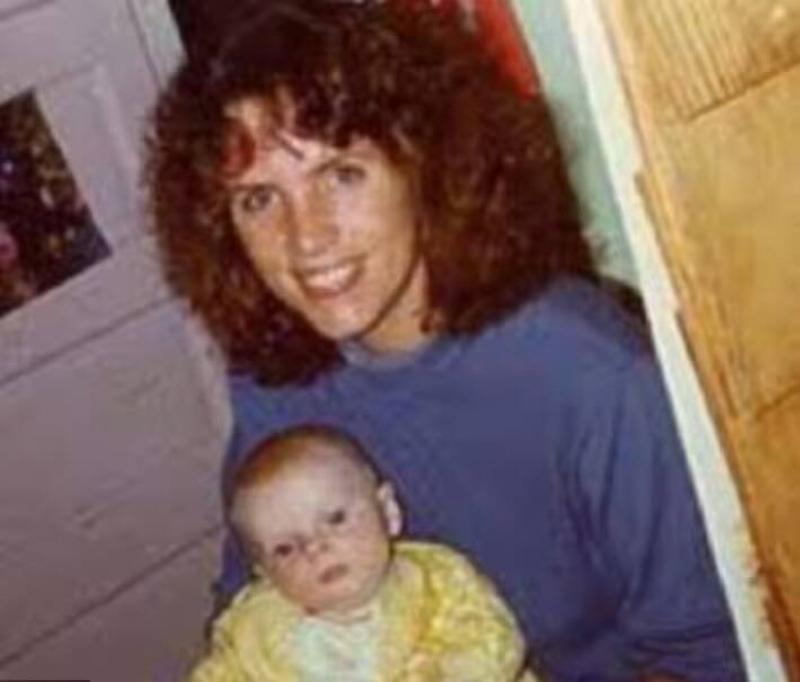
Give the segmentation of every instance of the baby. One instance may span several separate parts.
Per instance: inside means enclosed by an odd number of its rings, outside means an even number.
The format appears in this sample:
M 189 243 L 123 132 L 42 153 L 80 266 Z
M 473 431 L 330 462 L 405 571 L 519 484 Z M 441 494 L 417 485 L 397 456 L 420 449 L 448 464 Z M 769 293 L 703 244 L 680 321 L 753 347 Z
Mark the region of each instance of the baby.
M 210 650 L 191 673 L 190 682 L 390 682 L 490 682 L 534 680 L 523 668 L 524 644 L 513 617 L 489 583 L 460 555 L 440 545 L 395 540 L 401 530 L 402 514 L 392 486 L 379 478 L 359 444 L 341 432 L 328 427 L 304 425 L 279 433 L 259 444 L 235 477 L 229 518 L 252 562 L 254 580 L 242 589 L 214 625 Z

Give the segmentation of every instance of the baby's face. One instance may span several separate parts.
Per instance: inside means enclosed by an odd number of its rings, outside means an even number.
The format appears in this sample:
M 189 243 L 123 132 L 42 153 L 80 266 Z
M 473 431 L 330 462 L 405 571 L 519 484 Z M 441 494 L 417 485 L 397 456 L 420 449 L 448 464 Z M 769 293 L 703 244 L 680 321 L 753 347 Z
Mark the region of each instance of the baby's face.
M 384 576 L 390 558 L 390 530 L 390 518 L 397 510 L 389 487 L 379 488 L 363 470 L 346 458 L 339 456 L 303 460 L 278 473 L 269 481 L 241 491 L 236 495 L 233 510 L 234 520 L 250 547 L 258 566 L 277 589 L 289 599 L 314 615 L 333 618 L 343 617 L 367 603 L 374 595 Z M 333 448 L 338 446 L 315 442 L 310 448 Z

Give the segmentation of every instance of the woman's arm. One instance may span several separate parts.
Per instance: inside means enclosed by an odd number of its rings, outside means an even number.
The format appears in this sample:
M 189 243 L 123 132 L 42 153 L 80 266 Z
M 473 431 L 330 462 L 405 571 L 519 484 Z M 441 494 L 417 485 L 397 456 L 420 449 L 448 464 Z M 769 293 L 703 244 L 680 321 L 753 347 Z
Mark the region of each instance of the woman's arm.
M 578 506 L 599 570 L 620 593 L 618 620 L 623 636 L 629 641 L 636 664 L 644 674 L 665 675 L 693 681 L 745 680 L 735 640 L 731 620 L 707 543 L 701 517 L 661 376 L 651 356 L 643 355 L 626 367 L 604 376 L 602 396 L 585 416 L 586 429 L 577 462 L 579 487 Z

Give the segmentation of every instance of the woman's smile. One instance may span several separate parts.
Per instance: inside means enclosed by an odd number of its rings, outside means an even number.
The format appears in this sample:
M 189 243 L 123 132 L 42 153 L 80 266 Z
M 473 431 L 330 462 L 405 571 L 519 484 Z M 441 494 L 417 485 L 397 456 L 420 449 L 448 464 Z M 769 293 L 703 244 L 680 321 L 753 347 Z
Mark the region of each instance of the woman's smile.
M 363 258 L 350 258 L 328 266 L 318 267 L 298 268 L 295 272 L 295 276 L 301 289 L 308 298 L 320 300 L 337 299 L 351 290 L 357 285 L 363 270 Z

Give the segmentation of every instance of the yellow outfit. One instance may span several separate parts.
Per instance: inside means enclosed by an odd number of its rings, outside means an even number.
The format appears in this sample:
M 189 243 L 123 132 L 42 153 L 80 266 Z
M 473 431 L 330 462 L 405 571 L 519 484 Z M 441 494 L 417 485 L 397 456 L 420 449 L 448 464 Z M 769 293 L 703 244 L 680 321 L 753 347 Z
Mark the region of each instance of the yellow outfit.
M 307 615 L 266 583 L 257 580 L 241 590 L 228 610 L 215 623 L 210 652 L 194 669 L 187 682 L 307 682 L 317 680 L 359 682 L 505 682 L 533 679 L 529 672 L 522 678 L 524 643 L 511 614 L 489 583 L 461 555 L 440 545 L 405 541 L 396 543 L 393 562 L 375 601 L 355 623 L 337 624 Z

